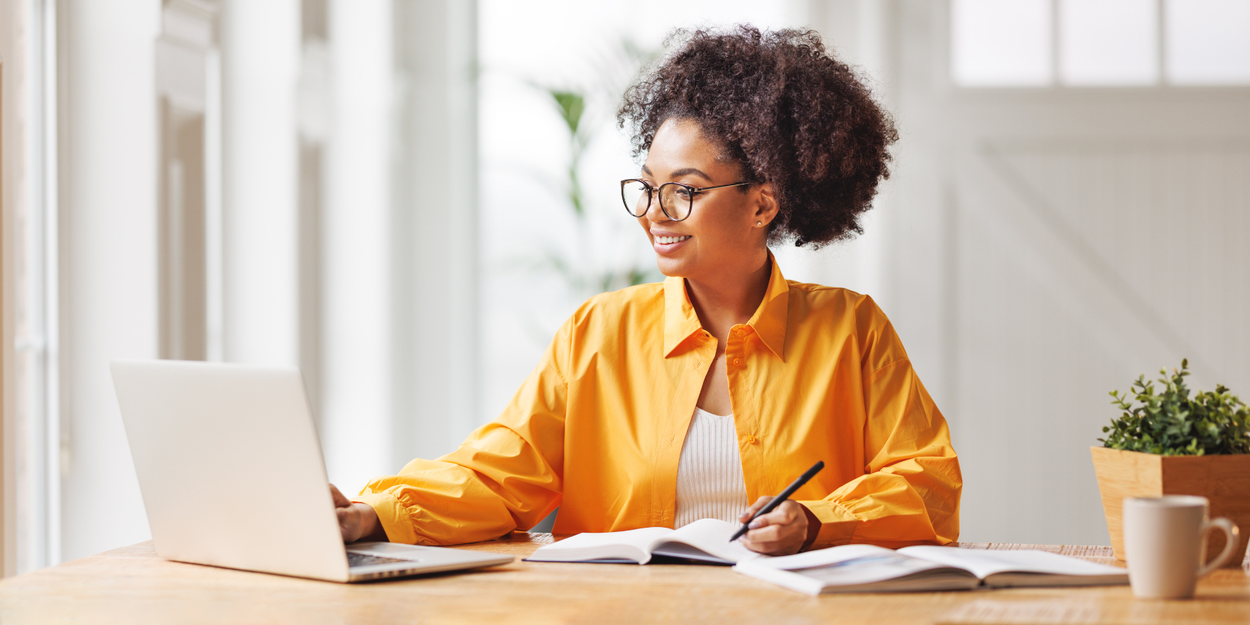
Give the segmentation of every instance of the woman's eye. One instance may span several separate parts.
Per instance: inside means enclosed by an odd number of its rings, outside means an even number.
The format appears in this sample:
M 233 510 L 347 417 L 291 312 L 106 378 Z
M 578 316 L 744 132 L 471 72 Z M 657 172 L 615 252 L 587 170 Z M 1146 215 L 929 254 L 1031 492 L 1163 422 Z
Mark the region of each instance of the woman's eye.
M 684 200 L 688 200 L 692 199 L 695 194 L 695 190 L 684 187 L 677 187 L 675 192 L 676 196 Z

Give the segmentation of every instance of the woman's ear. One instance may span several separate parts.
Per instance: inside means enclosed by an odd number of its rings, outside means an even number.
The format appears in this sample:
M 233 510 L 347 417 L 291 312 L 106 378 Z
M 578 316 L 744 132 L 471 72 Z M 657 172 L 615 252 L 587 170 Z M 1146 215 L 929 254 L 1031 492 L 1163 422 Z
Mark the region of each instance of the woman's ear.
M 779 206 L 776 197 L 774 185 L 770 182 L 760 183 L 756 210 L 754 217 L 755 222 L 761 227 L 767 228 L 768 224 L 775 218 L 779 210 Z

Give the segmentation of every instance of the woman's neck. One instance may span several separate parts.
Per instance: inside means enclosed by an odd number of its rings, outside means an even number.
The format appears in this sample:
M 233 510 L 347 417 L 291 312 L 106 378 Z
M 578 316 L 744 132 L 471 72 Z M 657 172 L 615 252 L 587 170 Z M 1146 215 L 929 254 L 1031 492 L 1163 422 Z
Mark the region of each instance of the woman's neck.
M 771 260 L 766 253 L 763 262 L 756 268 L 745 273 L 724 272 L 726 275 L 705 279 L 686 279 L 687 291 L 702 326 L 717 339 L 722 350 L 729 331 L 735 325 L 747 323 L 758 308 L 767 290 L 771 272 Z

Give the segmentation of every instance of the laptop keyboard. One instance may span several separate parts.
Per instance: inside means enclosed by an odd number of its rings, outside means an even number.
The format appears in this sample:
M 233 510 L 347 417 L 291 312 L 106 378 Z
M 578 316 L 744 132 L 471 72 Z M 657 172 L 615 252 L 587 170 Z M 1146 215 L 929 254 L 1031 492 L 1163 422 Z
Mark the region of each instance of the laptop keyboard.
M 417 560 L 384 557 L 361 553 L 348 551 L 347 554 L 349 567 L 353 567 L 374 565 L 396 563 L 415 563 Z

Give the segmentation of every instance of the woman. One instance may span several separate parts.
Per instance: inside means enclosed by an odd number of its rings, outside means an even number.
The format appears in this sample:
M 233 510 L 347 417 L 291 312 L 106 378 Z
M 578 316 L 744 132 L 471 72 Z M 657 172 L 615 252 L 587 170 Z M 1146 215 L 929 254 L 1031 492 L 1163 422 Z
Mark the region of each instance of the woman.
M 815 32 L 763 32 L 741 26 L 733 32 L 690 32 L 674 54 L 627 92 L 617 120 L 632 127 L 636 154 L 646 154 L 639 176 L 622 182 L 622 198 L 655 250 L 665 281 L 592 297 L 563 325 L 538 365 L 500 417 L 474 432 L 458 449 L 436 461 L 414 459 L 397 476 L 375 479 L 353 502 L 334 491 L 344 538 L 448 545 L 489 539 L 534 525 L 559 505 L 556 533 L 598 532 L 680 525 L 704 516 L 743 521 L 818 459 L 828 466 L 783 505 L 754 521 L 742 544 L 757 552 L 778 555 L 854 541 L 894 546 L 956 541 L 961 476 L 944 419 L 921 384 L 891 324 L 870 298 L 846 290 L 786 281 L 768 249 L 769 242 L 819 246 L 860 232 L 858 217 L 869 208 L 879 180 L 887 175 L 888 147 L 897 137 L 890 120 L 846 66 L 829 57 Z

